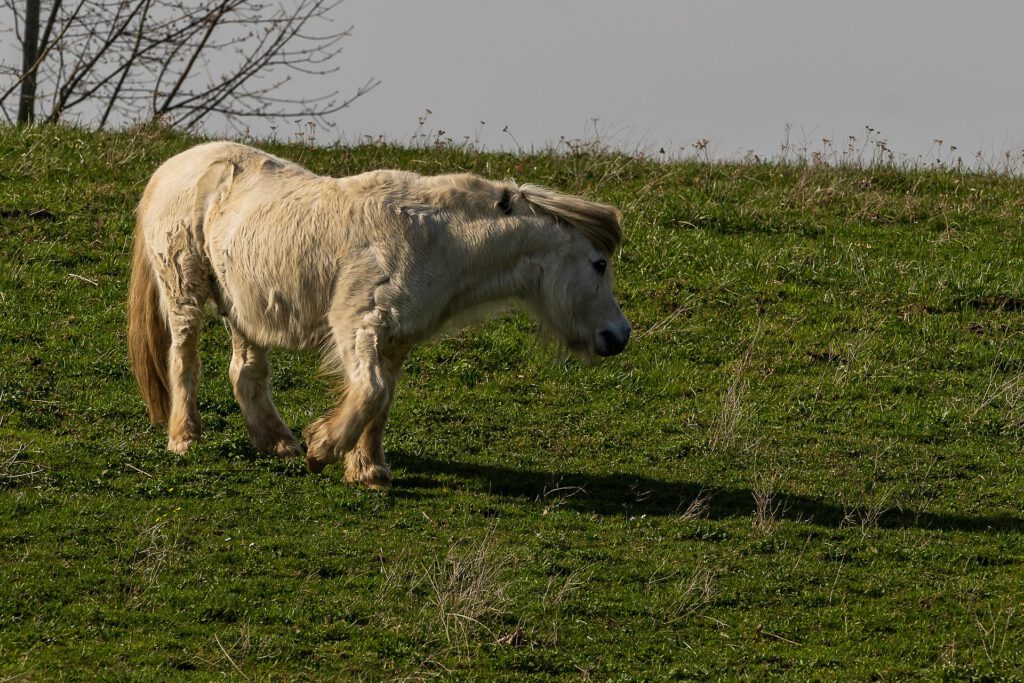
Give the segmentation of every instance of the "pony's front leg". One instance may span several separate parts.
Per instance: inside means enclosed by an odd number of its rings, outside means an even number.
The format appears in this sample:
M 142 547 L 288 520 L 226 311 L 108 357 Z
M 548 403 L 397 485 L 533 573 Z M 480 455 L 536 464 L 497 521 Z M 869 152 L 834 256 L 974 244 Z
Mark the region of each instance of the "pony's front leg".
M 232 358 L 228 369 L 234 393 L 245 419 L 254 447 L 261 452 L 282 457 L 298 456 L 301 452 L 300 446 L 291 431 L 281 418 L 271 397 L 269 380 L 270 370 L 266 349 L 252 344 L 242 336 L 234 326 L 230 325 L 232 341 Z
M 362 436 L 375 421 L 381 420 L 384 407 L 388 402 L 387 390 L 382 388 L 371 388 L 364 385 L 356 386 L 348 385 L 341 404 L 332 411 L 309 426 L 306 431 L 307 453 L 306 461 L 308 469 L 315 474 L 322 471 L 326 465 L 337 462 L 346 456 L 346 479 L 378 488 L 390 485 L 391 474 L 382 457 L 375 459 L 376 451 L 371 450 L 368 455 L 355 448 Z
M 346 479 L 376 488 L 390 486 L 391 474 L 385 462 L 379 443 L 390 405 L 397 373 L 397 367 L 400 363 L 380 354 L 375 333 L 360 329 L 350 349 L 342 354 L 346 376 L 344 397 L 338 407 L 308 427 L 305 434 L 307 443 L 307 467 L 314 473 L 319 472 L 327 465 L 346 457 Z
M 389 485 L 391 480 L 390 469 L 386 463 L 383 447 L 383 437 L 396 387 L 401 363 L 401 359 L 385 361 L 384 368 L 385 379 L 389 388 L 387 399 L 378 416 L 370 421 L 362 432 L 354 449 L 348 451 L 345 456 L 346 477 L 348 481 L 367 483 L 371 485 L 384 486 Z M 386 481 L 382 484 L 374 484 L 369 481 L 382 475 L 386 475 Z

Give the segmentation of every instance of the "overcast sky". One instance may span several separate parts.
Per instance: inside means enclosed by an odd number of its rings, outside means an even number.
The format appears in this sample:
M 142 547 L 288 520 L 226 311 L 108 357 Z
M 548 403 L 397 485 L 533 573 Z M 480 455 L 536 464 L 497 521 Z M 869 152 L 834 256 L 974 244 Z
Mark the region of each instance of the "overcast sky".
M 717 157 L 777 153 L 787 124 L 792 124 L 792 140 L 820 147 L 822 137 L 843 143 L 849 134 L 863 138 L 865 125 L 880 130 L 893 150 L 911 156 L 927 153 L 937 138 L 962 149 L 991 155 L 1020 150 L 1024 140 L 1024 1 L 883 0 L 757 0 L 517 0 L 511 3 L 476 0 L 346 0 L 337 11 L 339 23 L 356 27 L 340 58 L 341 72 L 329 80 L 346 91 L 374 75 L 383 84 L 336 117 L 338 128 L 321 136 L 352 141 L 366 134 L 408 141 L 426 109 L 432 110 L 426 127 L 445 130 L 454 140 L 478 137 L 489 147 L 516 147 L 505 126 L 524 149 L 567 138 L 591 137 L 595 132 L 625 148 L 676 149 L 707 137 Z

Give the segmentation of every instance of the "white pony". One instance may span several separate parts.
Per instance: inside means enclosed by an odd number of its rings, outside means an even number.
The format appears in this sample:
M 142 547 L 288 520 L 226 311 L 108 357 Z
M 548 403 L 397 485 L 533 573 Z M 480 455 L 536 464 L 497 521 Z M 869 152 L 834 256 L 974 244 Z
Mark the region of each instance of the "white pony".
M 290 162 L 238 143 L 214 142 L 192 148 L 166 161 L 151 177 L 138 208 L 129 301 L 129 348 L 132 367 L 152 421 L 168 425 L 168 449 L 183 454 L 201 434 L 196 398 L 199 374 L 198 341 L 204 306 L 212 298 L 230 328 L 233 352 L 228 373 L 256 449 L 281 456 L 300 455 L 300 446 L 280 416 L 270 396 L 268 347 L 322 348 L 328 368 L 340 375 L 344 389 L 339 405 L 306 429 L 307 467 L 315 473 L 345 456 L 346 479 L 375 487 L 388 486 L 392 478 L 382 450 L 382 436 L 401 364 L 412 346 L 491 303 L 521 301 L 543 327 L 585 362 L 622 352 L 632 331 L 613 295 L 609 259 L 622 240 L 618 210 L 536 186 L 494 182 L 467 174 L 426 177 L 408 172 L 381 170 L 345 178 L 320 177 Z

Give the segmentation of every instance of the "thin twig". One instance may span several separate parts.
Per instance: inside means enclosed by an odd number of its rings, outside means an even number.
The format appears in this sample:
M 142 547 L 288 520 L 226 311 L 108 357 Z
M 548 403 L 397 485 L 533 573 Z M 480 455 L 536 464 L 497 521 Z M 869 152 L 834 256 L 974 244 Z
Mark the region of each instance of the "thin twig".
M 67 276 L 95 286 L 99 286 L 98 282 L 84 276 L 73 273 L 68 273 Z
M 127 467 L 149 478 L 153 478 L 153 475 L 129 463 L 125 463 L 126 467 Z
M 241 670 L 228 653 L 219 640 L 216 634 L 214 634 L 215 641 L 222 652 L 227 659 L 239 674 L 246 680 L 250 680 L 248 676 Z

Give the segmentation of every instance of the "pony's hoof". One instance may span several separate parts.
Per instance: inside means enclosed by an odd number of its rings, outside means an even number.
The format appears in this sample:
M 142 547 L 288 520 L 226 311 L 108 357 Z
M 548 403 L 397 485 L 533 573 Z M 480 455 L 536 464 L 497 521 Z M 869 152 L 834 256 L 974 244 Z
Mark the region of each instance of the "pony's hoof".
M 186 454 L 194 442 L 198 440 L 194 437 L 169 437 L 167 445 L 167 450 L 180 455 Z
M 329 464 L 336 461 L 325 444 L 322 425 L 324 421 L 322 419 L 316 421 L 307 428 L 304 434 L 306 442 L 306 466 L 311 473 L 318 474 Z
M 306 468 L 313 474 L 320 474 L 328 463 L 311 455 L 307 455 L 306 460 Z
M 354 468 L 346 468 L 346 480 L 353 483 L 358 483 L 373 489 L 384 489 L 389 488 L 392 484 L 392 476 L 390 470 L 386 465 L 380 464 L 368 465 L 361 465 Z
M 254 445 L 257 450 L 268 455 L 275 456 L 281 458 L 292 458 L 300 456 L 302 452 L 299 444 L 294 438 L 290 436 L 272 440 L 254 442 Z
M 296 440 L 293 437 L 292 439 L 279 441 L 275 446 L 272 454 L 282 458 L 294 458 L 301 455 L 301 448 Z

